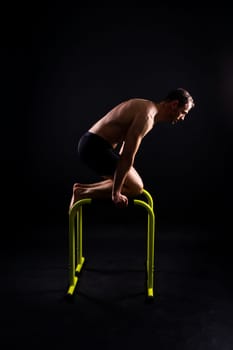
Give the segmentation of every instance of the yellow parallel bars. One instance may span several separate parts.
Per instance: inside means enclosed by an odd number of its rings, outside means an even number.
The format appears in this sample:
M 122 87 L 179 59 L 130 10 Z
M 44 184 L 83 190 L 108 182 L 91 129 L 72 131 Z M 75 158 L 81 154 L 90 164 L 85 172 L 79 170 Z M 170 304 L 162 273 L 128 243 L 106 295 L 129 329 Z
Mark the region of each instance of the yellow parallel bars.
M 83 266 L 85 260 L 82 249 L 83 247 L 83 205 L 92 203 L 92 198 L 86 198 L 77 201 L 70 210 L 69 215 L 69 285 L 67 295 L 73 295 L 75 289 L 78 281 L 79 274 Z M 154 256 L 155 248 L 154 250 L 155 242 L 155 217 L 154 210 L 153 199 L 149 192 L 144 189 L 142 194 L 146 197 L 147 201 L 139 199 L 134 199 L 133 201 L 134 205 L 138 205 L 144 207 L 147 211 L 148 215 L 147 224 L 147 257 L 146 261 L 147 283 L 147 296 L 150 300 L 154 298 Z

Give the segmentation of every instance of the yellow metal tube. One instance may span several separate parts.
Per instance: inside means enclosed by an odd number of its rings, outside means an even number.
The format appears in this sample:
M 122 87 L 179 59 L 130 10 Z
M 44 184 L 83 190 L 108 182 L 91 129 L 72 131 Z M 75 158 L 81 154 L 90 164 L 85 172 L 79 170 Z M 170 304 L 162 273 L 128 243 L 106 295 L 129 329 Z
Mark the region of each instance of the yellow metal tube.
M 78 201 L 72 207 L 69 212 L 69 285 L 67 295 L 72 295 L 73 294 L 78 281 L 77 273 L 81 272 L 82 267 L 84 263 L 85 259 L 83 256 L 83 205 L 92 203 L 92 198 L 86 198 Z M 147 280 L 147 296 L 152 299 L 154 295 L 154 260 L 155 228 L 155 218 L 153 206 L 153 198 L 147 190 L 143 189 L 142 195 L 145 195 L 147 201 L 136 199 L 133 200 L 134 204 L 144 207 L 147 211 L 148 215 L 147 226 L 147 247 L 146 258 Z
M 85 204 L 90 204 L 93 199 L 88 198 L 82 199 L 76 202 L 69 212 L 69 286 L 67 294 L 73 294 L 79 277 L 76 276 L 76 272 L 80 272 L 84 263 L 85 259 L 82 255 L 82 223 L 83 225 L 82 218 L 82 206 Z M 77 221 L 75 223 L 75 217 Z
M 150 205 L 145 202 L 141 200 L 136 200 L 135 198 L 134 203 L 134 204 L 139 205 L 143 207 L 147 210 L 148 214 L 147 238 L 147 289 L 148 295 L 149 297 L 153 297 L 154 277 L 154 253 L 155 233 L 155 217 L 153 209 Z
M 151 207 L 153 210 L 153 199 L 151 195 L 147 190 L 143 189 L 142 194 L 147 198 L 148 202 L 148 203 Z

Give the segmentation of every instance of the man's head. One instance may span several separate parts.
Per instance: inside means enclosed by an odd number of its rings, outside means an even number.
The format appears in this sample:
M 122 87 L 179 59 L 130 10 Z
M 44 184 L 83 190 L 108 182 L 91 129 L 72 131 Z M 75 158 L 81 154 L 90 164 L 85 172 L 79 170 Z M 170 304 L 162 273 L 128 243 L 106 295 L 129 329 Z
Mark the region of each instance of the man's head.
M 177 88 L 177 89 L 170 91 L 167 95 L 163 100 L 164 103 L 166 107 L 166 121 L 170 122 L 174 124 L 178 122 L 180 120 L 184 120 L 186 115 L 187 115 L 191 108 L 195 107 L 194 101 L 192 97 L 188 91 L 182 88 Z

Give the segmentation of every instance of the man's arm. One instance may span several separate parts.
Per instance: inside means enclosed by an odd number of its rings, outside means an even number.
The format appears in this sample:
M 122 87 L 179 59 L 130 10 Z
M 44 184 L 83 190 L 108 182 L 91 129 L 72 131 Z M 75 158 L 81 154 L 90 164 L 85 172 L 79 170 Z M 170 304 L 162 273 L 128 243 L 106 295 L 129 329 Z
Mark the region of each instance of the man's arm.
M 114 177 L 112 193 L 112 199 L 117 205 L 119 201 L 120 202 L 127 202 L 127 198 L 121 194 L 122 189 L 124 182 L 131 167 L 134 163 L 135 156 L 140 146 L 141 142 L 143 138 L 150 128 L 151 122 L 149 117 L 137 117 L 134 122 L 129 129 L 125 138 L 124 146 L 118 164 Z
M 122 188 L 128 172 L 133 165 L 135 156 L 141 142 L 141 137 L 138 135 L 131 135 L 129 140 L 126 141 L 120 158 L 118 164 L 114 177 L 113 188 L 113 199 L 114 201 L 114 197 L 121 193 Z
M 119 151 L 120 156 L 121 155 L 123 151 L 124 147 L 125 141 L 123 141 Z

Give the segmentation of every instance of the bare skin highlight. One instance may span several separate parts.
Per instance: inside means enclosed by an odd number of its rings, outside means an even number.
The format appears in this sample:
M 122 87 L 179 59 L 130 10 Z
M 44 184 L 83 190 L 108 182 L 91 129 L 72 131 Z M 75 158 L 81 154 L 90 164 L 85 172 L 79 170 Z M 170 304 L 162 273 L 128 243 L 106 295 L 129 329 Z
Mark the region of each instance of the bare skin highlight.
M 89 184 L 77 183 L 73 184 L 73 192 L 69 208 L 71 209 L 75 202 L 81 199 L 87 198 L 98 199 L 110 199 L 111 197 L 113 184 L 113 180 L 114 179 L 110 178 L 99 182 Z M 131 169 L 133 179 L 137 179 L 137 183 L 136 181 L 133 185 L 133 181 L 129 181 L 130 177 L 128 177 L 123 185 L 122 194 L 128 197 L 134 197 L 141 194 L 143 189 L 143 183 L 141 179 L 134 168 Z M 140 187 L 137 185 L 140 184 Z
M 142 193 L 144 185 L 140 176 L 134 167 L 134 160 L 143 139 L 158 123 L 165 122 L 173 124 L 184 120 L 194 104 L 192 97 L 185 89 L 180 88 L 170 91 L 165 98 L 158 102 L 146 99 L 138 98 L 132 98 L 117 105 L 108 112 L 93 125 L 90 127 L 85 135 L 85 145 L 82 137 L 78 144 L 81 144 L 79 155 L 82 159 L 92 170 L 101 172 L 102 181 L 88 184 L 78 183 L 73 184 L 73 192 L 70 204 L 70 209 L 79 200 L 84 198 L 103 199 L 110 198 L 116 206 L 123 207 L 128 206 L 128 198 L 136 196 Z M 116 155 L 113 151 L 122 144 L 120 152 Z M 99 164 L 97 167 L 96 162 Z

